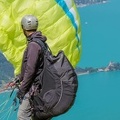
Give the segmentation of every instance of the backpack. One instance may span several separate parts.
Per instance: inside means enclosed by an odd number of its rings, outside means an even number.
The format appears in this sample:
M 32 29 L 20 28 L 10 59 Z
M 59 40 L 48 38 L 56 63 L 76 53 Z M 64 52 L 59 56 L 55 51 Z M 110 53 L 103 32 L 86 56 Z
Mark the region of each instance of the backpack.
M 47 44 L 42 42 L 41 40 L 34 40 L 33 42 L 39 43 L 37 44 L 41 46 L 43 52 L 44 62 L 43 70 L 42 71 L 39 75 L 39 81 L 41 88 L 40 93 L 35 94 L 31 96 L 30 101 L 32 108 L 32 114 L 40 120 L 42 120 L 56 116 L 57 116 L 66 112 L 70 109 L 73 104 L 75 100 L 77 90 L 78 86 L 78 82 L 77 75 L 74 69 L 69 61 L 65 55 L 63 51 L 59 51 L 57 55 L 56 56 L 52 55 L 52 53 L 50 49 L 47 48 L 49 48 Z

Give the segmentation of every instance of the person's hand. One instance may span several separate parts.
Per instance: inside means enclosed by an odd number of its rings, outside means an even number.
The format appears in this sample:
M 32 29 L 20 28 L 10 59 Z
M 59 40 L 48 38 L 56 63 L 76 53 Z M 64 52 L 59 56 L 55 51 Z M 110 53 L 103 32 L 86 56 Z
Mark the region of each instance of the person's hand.
M 7 83 L 5 87 L 7 88 L 11 87 L 11 88 L 16 86 L 16 84 L 20 84 L 20 82 L 19 77 L 15 77 L 11 82 Z
M 20 80 L 18 76 L 16 76 L 13 81 L 15 82 L 13 83 L 19 84 L 20 82 Z

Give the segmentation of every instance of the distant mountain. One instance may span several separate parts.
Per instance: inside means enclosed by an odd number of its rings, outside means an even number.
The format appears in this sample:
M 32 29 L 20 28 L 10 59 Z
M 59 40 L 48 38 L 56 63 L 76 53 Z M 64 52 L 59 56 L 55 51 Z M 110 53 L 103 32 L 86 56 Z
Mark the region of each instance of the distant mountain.
M 105 3 L 109 0 L 74 0 L 77 6 L 79 7 L 83 7 L 89 5 L 96 4 Z
M 13 76 L 14 78 L 14 70 L 13 66 L 9 63 L 3 55 L 4 54 L 0 53 L 0 84 L 3 79 L 3 81 L 7 81 L 10 80 Z

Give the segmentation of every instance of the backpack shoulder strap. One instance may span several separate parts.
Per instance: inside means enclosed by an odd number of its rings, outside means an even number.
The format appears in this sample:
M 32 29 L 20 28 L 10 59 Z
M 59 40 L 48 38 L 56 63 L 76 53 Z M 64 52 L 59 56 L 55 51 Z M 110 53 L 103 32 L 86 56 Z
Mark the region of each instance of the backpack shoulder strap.
M 50 48 L 47 43 L 40 40 L 40 39 L 36 39 L 32 41 L 35 42 L 39 45 L 40 45 L 42 49 L 44 52 L 49 51 L 52 55 L 52 52 Z
M 48 46 L 48 45 L 39 39 L 35 39 L 30 42 L 35 42 L 41 47 L 43 52 L 45 52 L 47 50 Z

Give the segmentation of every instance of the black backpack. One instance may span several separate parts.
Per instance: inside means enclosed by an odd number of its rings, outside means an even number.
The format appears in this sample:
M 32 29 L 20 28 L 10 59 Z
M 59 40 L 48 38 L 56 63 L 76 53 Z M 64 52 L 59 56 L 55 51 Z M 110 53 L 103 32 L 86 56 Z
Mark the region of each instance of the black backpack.
M 37 42 L 41 47 L 43 51 L 44 61 L 44 66 L 42 71 L 40 75 L 39 74 L 39 79 L 41 86 L 41 92 L 31 96 L 30 102 L 32 107 L 33 115 L 39 119 L 40 120 L 42 120 L 56 116 L 57 116 L 64 113 L 70 109 L 73 104 L 75 99 L 78 86 L 78 81 L 77 76 L 74 69 L 69 61 L 65 55 L 63 51 L 57 52 L 59 53 L 55 56 L 53 56 L 51 50 L 46 48 L 47 44 L 42 42 L 41 40 L 35 40 L 32 42 Z

